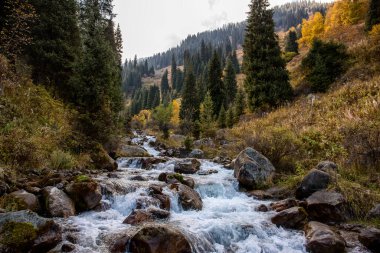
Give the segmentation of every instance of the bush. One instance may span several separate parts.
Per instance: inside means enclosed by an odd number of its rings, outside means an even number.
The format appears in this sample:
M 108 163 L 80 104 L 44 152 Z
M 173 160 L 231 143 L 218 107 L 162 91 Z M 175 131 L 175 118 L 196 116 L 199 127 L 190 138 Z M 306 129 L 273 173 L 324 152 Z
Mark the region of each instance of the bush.
M 344 72 L 346 64 L 348 57 L 345 46 L 343 45 L 332 42 L 324 42 L 320 40 L 314 40 L 312 47 L 306 57 L 302 62 L 302 66 L 306 73 L 306 77 L 307 81 L 311 84 L 311 90 L 314 92 L 325 92 L 334 81 L 338 77 Z
M 283 59 L 287 62 L 289 62 L 298 54 L 295 52 L 285 52 L 283 55 Z
M 61 170 L 65 170 L 72 169 L 75 165 L 75 161 L 71 154 L 63 151 L 61 150 L 56 150 L 51 154 L 50 161 L 50 165 L 52 169 Z
M 187 136 L 184 141 L 184 145 L 185 149 L 189 151 L 192 150 L 193 146 L 193 142 L 194 140 L 191 136 Z
M 0 243 L 9 247 L 20 250 L 20 252 L 24 252 L 29 246 L 30 247 L 33 242 L 37 236 L 37 231 L 31 223 L 19 223 L 11 221 L 5 223 L 2 228 L 0 234 L 1 234 L 0 238 Z

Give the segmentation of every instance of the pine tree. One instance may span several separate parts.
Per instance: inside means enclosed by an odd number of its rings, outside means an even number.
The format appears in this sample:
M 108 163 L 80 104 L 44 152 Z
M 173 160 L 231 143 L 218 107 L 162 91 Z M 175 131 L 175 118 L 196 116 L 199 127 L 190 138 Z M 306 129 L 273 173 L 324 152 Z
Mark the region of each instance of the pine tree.
M 215 136 L 216 126 L 213 114 L 213 106 L 211 97 L 209 92 L 207 92 L 204 100 L 201 106 L 200 121 L 200 126 L 201 132 L 203 137 L 213 137 Z
M 232 61 L 229 59 L 227 62 L 227 66 L 225 71 L 224 84 L 226 91 L 225 106 L 228 106 L 233 103 L 237 92 L 237 87 L 236 76 L 235 71 L 232 64 Z
M 250 110 L 263 109 L 279 105 L 292 97 L 292 90 L 289 81 L 288 73 L 285 67 L 285 62 L 281 57 L 281 53 L 276 34 L 274 32 L 274 23 L 272 17 L 273 15 L 272 10 L 267 9 L 269 5 L 268 0 L 252 0 L 250 6 L 250 12 L 247 21 L 246 35 L 243 48 L 244 50 L 244 59 L 243 63 L 246 76 L 245 83 L 245 88 L 248 95 L 248 103 Z
M 298 53 L 298 49 L 297 36 L 296 32 L 293 30 L 289 30 L 286 36 L 285 41 L 285 51 L 287 52 L 291 52 Z
M 377 24 L 380 24 L 380 1 L 378 0 L 370 0 L 369 8 L 367 16 L 365 25 L 366 31 L 371 31 L 373 26 Z
M 234 105 L 234 121 L 236 124 L 239 120 L 240 116 L 244 113 L 245 103 L 244 94 L 242 90 L 240 88 L 237 94 Z
M 177 83 L 176 85 L 177 77 L 177 66 L 175 56 L 173 53 L 172 57 L 171 72 L 171 76 L 172 86 L 173 90 L 177 90 Z
M 231 128 L 233 127 L 235 119 L 234 118 L 234 112 L 233 107 L 229 107 L 226 114 L 226 127 Z
M 186 70 L 186 74 L 184 83 L 184 87 L 179 115 L 181 120 L 181 127 L 183 131 L 187 134 L 193 132 L 194 122 L 199 119 L 199 104 L 197 96 L 196 83 L 195 77 L 191 67 Z
M 118 59 L 120 66 L 122 61 L 123 45 L 122 35 L 119 23 L 118 25 L 115 34 L 115 41 L 117 53 L 119 58 Z
M 223 104 L 219 113 L 218 120 L 218 127 L 221 128 L 225 128 L 226 126 L 226 112 L 224 106 Z
M 216 51 L 215 50 L 212 59 L 210 60 L 208 72 L 208 89 L 210 93 L 213 102 L 214 114 L 214 115 L 218 115 L 219 112 L 225 100 L 225 89 L 224 84 L 221 79 L 222 75 L 221 67 L 219 57 Z
M 240 67 L 239 62 L 237 58 L 237 54 L 235 50 L 234 50 L 231 58 L 232 64 L 234 68 L 236 74 L 240 74 Z
M 164 74 L 161 80 L 161 88 L 162 98 L 166 97 L 170 92 L 170 90 L 168 78 L 168 72 L 167 69 L 164 73 Z
M 69 84 L 70 80 L 75 77 L 75 66 L 78 62 L 81 55 L 81 43 L 77 15 L 77 5 L 75 0 L 54 1 L 36 0 L 31 0 L 30 2 L 33 6 L 38 17 L 38 22 L 36 22 L 32 29 L 32 38 L 33 42 L 26 50 L 28 61 L 32 68 L 32 74 L 33 78 L 36 83 L 43 84 L 49 87 L 58 95 L 66 100 L 70 100 L 70 92 L 71 88 Z

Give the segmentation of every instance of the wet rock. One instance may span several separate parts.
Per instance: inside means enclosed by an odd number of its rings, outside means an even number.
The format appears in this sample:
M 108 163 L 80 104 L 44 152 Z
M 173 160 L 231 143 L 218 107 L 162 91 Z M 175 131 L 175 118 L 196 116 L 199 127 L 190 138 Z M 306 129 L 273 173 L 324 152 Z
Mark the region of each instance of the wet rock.
M 38 199 L 34 194 L 27 192 L 24 190 L 19 190 L 3 196 L 0 199 L 0 208 L 10 211 L 30 210 L 36 212 L 40 210 L 40 207 Z
M 185 236 L 178 230 L 168 225 L 151 224 L 145 226 L 141 229 L 134 235 L 130 241 L 130 246 L 129 251 L 136 253 L 192 253 L 191 247 Z
M 204 157 L 204 152 L 202 150 L 198 149 L 195 149 L 191 151 L 188 157 L 190 158 L 194 158 L 203 159 Z
M 108 201 L 104 201 L 102 200 L 93 210 L 97 212 L 103 212 L 108 210 L 111 209 L 111 205 Z
M 283 199 L 291 195 L 288 189 L 281 187 L 273 187 L 266 190 L 257 190 L 251 191 L 247 193 L 248 196 L 252 196 L 256 198 L 261 200 L 272 199 Z
M 7 193 L 8 191 L 9 193 L 10 188 L 8 184 L 5 182 L 1 180 L 0 181 L 0 197 Z
M 152 197 L 153 197 L 159 201 L 159 207 L 165 210 L 168 210 L 169 211 L 171 206 L 170 201 L 170 197 L 168 195 L 164 194 L 153 194 Z
M 340 193 L 334 192 L 323 191 L 319 191 L 314 193 L 306 199 L 307 205 L 307 210 L 309 215 L 309 219 L 324 222 L 341 222 L 347 220 L 347 203 L 344 197 Z
M 162 182 L 166 182 L 167 178 L 167 173 L 160 173 L 158 177 L 158 180 Z
M 63 245 L 62 243 L 61 250 L 63 252 L 71 252 L 75 250 L 75 245 L 70 243 L 64 243 Z
M 106 175 L 110 178 L 119 178 L 119 175 L 116 173 L 109 173 Z
M 256 211 L 261 212 L 268 212 L 269 210 L 269 209 L 266 205 L 262 204 L 255 208 Z
M 131 238 L 130 235 L 124 235 L 120 237 L 119 237 L 114 240 L 113 241 L 110 246 L 110 252 L 113 253 L 124 253 L 127 251 L 127 247 L 130 239 Z
M 339 172 L 338 171 L 338 167 L 334 162 L 330 161 L 321 161 L 316 167 L 316 169 L 327 173 L 330 174 Z
M 62 240 L 61 228 L 51 219 L 42 218 L 35 213 L 28 210 L 23 210 L 23 211 L 4 213 L 6 214 L 0 214 L 0 245 L 5 247 L 5 252 L 16 253 L 20 252 L 42 253 L 46 252 L 53 248 Z M 23 235 L 19 234 L 21 230 Z
M 136 201 L 136 208 L 139 209 L 145 209 L 151 206 L 159 206 L 161 203 L 159 199 L 151 196 L 140 196 Z
M 136 176 L 134 176 L 130 178 L 130 180 L 135 181 L 148 181 L 148 179 L 140 175 Z
M 126 145 L 124 147 L 123 145 L 120 156 L 125 157 L 150 157 L 149 153 L 144 149 L 138 146 Z
M 274 166 L 271 163 L 267 158 L 252 148 L 247 148 L 241 152 L 232 163 L 231 165 L 234 170 L 234 175 L 238 180 L 240 185 L 249 189 L 254 189 L 259 186 L 267 184 L 271 179 L 275 170 Z
M 346 244 L 344 239 L 329 226 L 318 222 L 312 221 L 307 224 L 304 229 L 306 236 L 307 242 L 306 246 L 309 251 L 315 253 L 344 253 Z
M 272 223 L 276 224 L 276 225 L 291 229 L 298 229 L 304 226 L 306 222 L 307 216 L 307 214 L 303 207 L 293 207 L 282 211 L 278 213 L 271 219 Z
M 184 176 L 182 181 L 181 183 L 188 186 L 189 187 L 193 189 L 194 189 L 195 185 L 195 182 L 193 178 Z
M 201 175 L 206 175 L 217 174 L 218 172 L 218 170 L 214 169 L 210 169 L 206 171 L 200 171 L 196 174 Z
M 185 159 L 187 160 L 179 161 L 175 164 L 174 171 L 174 172 L 178 173 L 187 174 L 193 174 L 199 171 L 201 165 L 200 162 L 196 159 Z
M 380 251 L 380 229 L 372 228 L 366 228 L 368 229 L 363 229 L 359 235 L 358 239 L 363 245 L 374 253 L 379 253 Z
M 371 209 L 368 215 L 369 218 L 376 218 L 380 219 L 380 204 L 378 204 L 372 209 Z
M 271 209 L 277 211 L 275 212 L 280 212 L 282 211 L 290 208 L 299 206 L 299 202 L 296 199 L 292 198 L 288 198 L 280 201 L 274 202 L 270 204 Z
M 151 216 L 157 219 L 165 219 L 169 217 L 170 216 L 170 212 L 169 211 L 154 207 L 149 207 L 147 210 L 148 213 L 152 215 Z
M 148 212 L 147 211 L 138 209 L 139 210 L 134 210 L 123 222 L 123 224 L 138 225 L 142 223 L 153 221 L 153 219 L 152 215 Z
M 45 187 L 43 190 L 44 202 L 46 206 L 45 207 L 48 213 L 51 217 L 62 217 L 66 218 L 70 216 L 74 216 L 76 211 L 75 210 L 75 205 L 73 201 L 67 196 L 67 194 L 55 187 Z
M 178 192 L 179 196 L 179 201 L 181 205 L 184 210 L 192 210 L 190 209 L 198 210 L 202 210 L 203 205 L 202 200 L 200 196 L 196 191 L 185 185 L 181 184 L 172 184 L 170 189 L 174 189 Z
M 66 187 L 66 191 L 70 197 L 74 201 L 77 211 L 85 211 L 90 210 L 97 206 L 100 202 L 102 198 L 102 193 L 101 195 L 100 187 L 98 183 L 90 179 L 80 179 L 80 181 L 77 177 L 76 181 L 72 182 Z
M 162 157 L 149 157 L 147 158 L 142 158 L 141 164 L 143 169 L 150 169 L 155 165 L 166 162 L 169 159 Z
M 296 190 L 296 195 L 297 199 L 303 199 L 308 197 L 315 192 L 326 189 L 328 186 L 330 182 L 331 178 L 329 174 L 323 171 L 315 169 L 312 169 L 303 179 L 302 181 Z

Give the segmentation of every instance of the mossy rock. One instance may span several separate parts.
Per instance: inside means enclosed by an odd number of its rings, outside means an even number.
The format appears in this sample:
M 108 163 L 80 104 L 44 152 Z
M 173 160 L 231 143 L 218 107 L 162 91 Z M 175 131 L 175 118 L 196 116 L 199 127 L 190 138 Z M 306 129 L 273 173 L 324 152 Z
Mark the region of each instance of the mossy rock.
M 31 223 L 23 222 L 17 222 L 9 221 L 3 225 L 0 234 L 0 243 L 6 246 L 6 247 L 18 249 L 21 251 L 31 246 L 37 237 L 37 231 Z
M 0 198 L 0 208 L 5 210 L 8 212 L 18 211 L 27 209 L 27 204 L 23 201 L 22 200 L 11 195 L 5 195 Z
M 91 178 L 86 175 L 79 175 L 75 178 L 75 182 L 79 183 L 84 182 L 91 182 L 92 180 Z
M 184 178 L 182 174 L 176 173 L 175 174 L 171 174 L 166 177 L 169 179 L 175 179 L 182 183 L 184 182 Z

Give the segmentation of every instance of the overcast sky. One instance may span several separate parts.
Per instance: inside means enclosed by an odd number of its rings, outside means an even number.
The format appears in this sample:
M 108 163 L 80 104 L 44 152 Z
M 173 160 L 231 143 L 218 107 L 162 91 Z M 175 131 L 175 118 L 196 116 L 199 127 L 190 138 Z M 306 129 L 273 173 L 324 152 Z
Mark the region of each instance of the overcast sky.
M 117 15 L 115 22 L 120 24 L 122 30 L 124 51 L 123 58 L 133 58 L 136 53 L 139 58 L 150 56 L 156 53 L 164 51 L 179 44 L 188 35 L 219 27 L 230 22 L 239 22 L 245 20 L 247 15 L 249 0 L 114 0 L 114 11 Z M 269 0 L 272 6 L 291 1 L 289 0 Z

